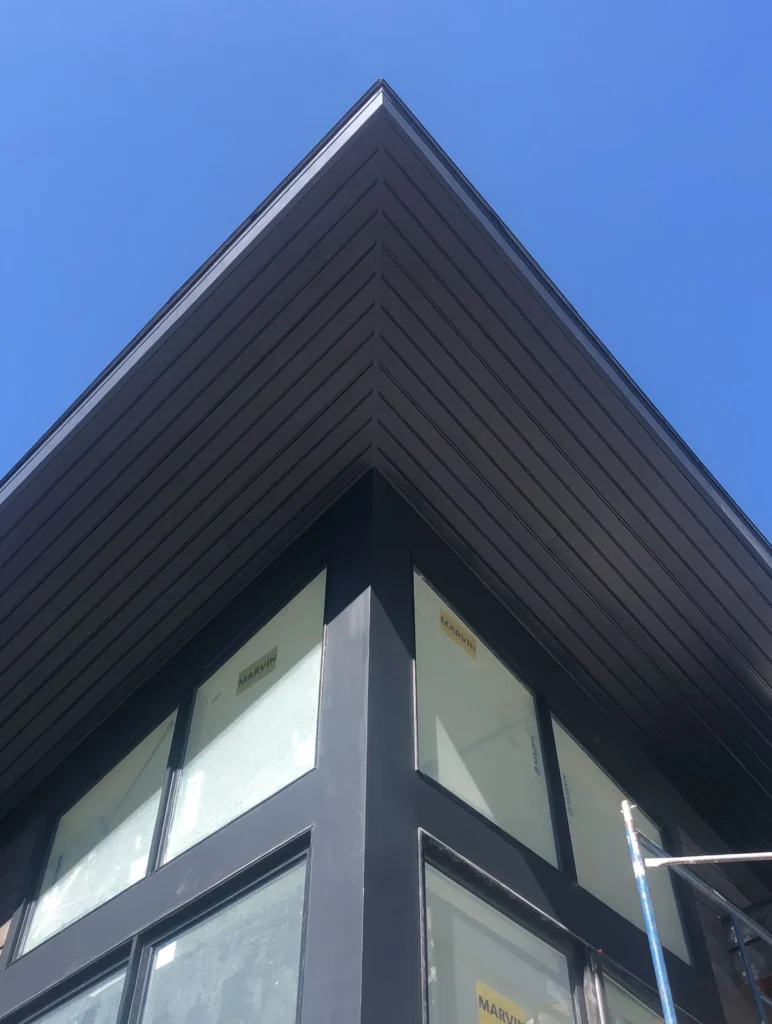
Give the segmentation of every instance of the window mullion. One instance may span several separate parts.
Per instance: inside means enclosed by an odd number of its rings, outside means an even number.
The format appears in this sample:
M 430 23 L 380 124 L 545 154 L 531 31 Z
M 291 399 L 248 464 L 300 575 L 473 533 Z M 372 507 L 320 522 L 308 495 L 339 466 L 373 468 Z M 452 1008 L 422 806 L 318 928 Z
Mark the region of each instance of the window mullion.
M 611 1024 L 611 1020 L 607 1005 L 603 974 L 596 955 L 591 949 L 584 947 L 579 954 L 583 962 L 583 998 L 586 1016 L 589 1024 Z
M 546 698 L 541 694 L 536 693 L 535 698 L 536 710 L 548 795 L 559 864 L 560 869 L 573 881 L 577 881 L 577 874 L 561 772 L 553 729 L 552 716 Z
M 115 1024 L 128 1024 L 129 1020 L 136 1019 L 135 1003 L 136 995 L 139 989 L 137 984 L 142 963 L 143 945 L 137 934 L 132 941 L 120 1004 Z
M 196 690 L 192 686 L 181 700 L 177 710 L 174 729 L 160 798 L 159 807 L 149 854 L 147 875 L 156 870 L 159 865 L 170 826 L 176 797 L 193 710 Z

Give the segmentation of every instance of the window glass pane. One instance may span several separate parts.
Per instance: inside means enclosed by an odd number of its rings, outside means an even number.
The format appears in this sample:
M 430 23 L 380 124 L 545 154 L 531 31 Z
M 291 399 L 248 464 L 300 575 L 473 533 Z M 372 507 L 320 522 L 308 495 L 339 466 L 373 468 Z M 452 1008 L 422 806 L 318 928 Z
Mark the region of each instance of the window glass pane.
M 414 573 L 419 768 L 555 866 L 556 853 L 533 696 L 420 576 Z
M 426 871 L 426 900 L 428 983 L 430 1024 L 572 1024 L 574 1017 L 567 960 L 564 955 L 427 864 Z
M 303 916 L 305 864 L 300 864 L 158 948 L 154 951 L 142 1024 L 204 1024 L 209 1021 L 227 1024 L 264 1021 L 273 1024 L 295 1024 Z
M 35 1019 L 35 1024 L 114 1024 L 117 1019 L 119 1007 L 126 972 L 121 971 Z
M 606 994 L 606 1000 L 611 1024 L 662 1024 L 662 1017 L 644 1005 L 606 976 L 604 983 Z
M 324 571 L 288 604 L 198 689 L 177 799 L 164 859 L 166 862 L 299 777 L 314 767 L 322 651 L 325 583 Z
M 59 820 L 40 893 L 22 951 L 27 951 L 136 882 L 146 874 L 150 849 L 175 719 L 171 716 L 148 736 Z
M 642 929 L 644 922 L 631 863 L 621 811 L 621 803 L 626 795 L 558 723 L 553 723 L 565 795 L 572 842 L 579 883 L 628 920 Z M 655 869 L 647 875 L 662 943 L 686 962 L 690 961 L 670 878 L 667 869 Z M 636 808 L 635 815 L 637 827 L 658 844 L 662 843 L 660 832 L 648 817 Z

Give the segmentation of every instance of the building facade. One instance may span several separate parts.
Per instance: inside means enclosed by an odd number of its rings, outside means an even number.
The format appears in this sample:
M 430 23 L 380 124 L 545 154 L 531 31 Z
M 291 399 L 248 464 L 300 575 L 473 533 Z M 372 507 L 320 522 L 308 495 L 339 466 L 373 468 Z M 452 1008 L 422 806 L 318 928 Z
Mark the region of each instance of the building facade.
M 670 850 L 715 851 L 769 847 L 772 719 L 771 561 L 769 548 L 389 87 L 379 82 L 177 294 L 0 485 L 0 924 L 0 1021 L 93 1024 L 293 1024 L 425 1021 L 429 1024 L 640 1024 L 657 1020 L 657 995 L 619 809 L 625 795 L 637 801 L 637 827 Z M 722 920 L 668 875 L 656 876 L 653 895 L 675 997 L 684 1022 L 755 1021 Z M 740 866 L 711 880 L 744 906 L 770 897 L 769 876 Z

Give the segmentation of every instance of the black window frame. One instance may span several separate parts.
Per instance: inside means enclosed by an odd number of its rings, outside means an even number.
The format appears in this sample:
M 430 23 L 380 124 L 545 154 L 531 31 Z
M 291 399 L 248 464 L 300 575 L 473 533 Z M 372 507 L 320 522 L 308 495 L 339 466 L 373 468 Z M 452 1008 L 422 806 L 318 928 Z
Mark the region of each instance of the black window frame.
M 147 999 L 153 955 L 159 945 L 172 940 L 237 903 L 301 863 L 305 864 L 297 1001 L 299 1006 L 302 996 L 306 925 L 309 885 L 310 835 L 306 834 L 297 841 L 276 852 L 269 862 L 262 862 L 257 869 L 249 868 L 235 876 L 229 883 L 219 888 L 196 906 L 188 907 L 140 936 L 131 954 L 124 993 L 125 999 L 115 1024 L 138 1024 L 142 1021 Z
M 40 825 L 43 855 L 30 865 L 30 877 L 29 894 L 21 913 L 9 932 L 5 953 L 7 961 L 14 961 L 33 952 L 37 945 L 30 950 L 22 952 L 22 948 L 28 934 L 37 904 L 40 899 L 42 886 L 61 820 L 75 806 L 114 768 L 138 745 L 134 743 L 84 789 L 62 807 L 52 807 Z M 154 857 L 158 854 L 155 850 L 156 835 L 160 830 L 167 812 L 165 801 L 167 785 L 167 777 L 170 773 L 170 762 L 178 729 L 179 710 L 173 726 L 169 753 L 159 796 L 159 803 L 154 824 L 145 877 L 155 869 Z M 47 937 L 52 938 L 88 914 L 112 901 L 115 897 L 111 897 Z M 154 725 L 150 726 L 142 739 L 146 738 L 154 729 L 170 716 L 166 716 Z M 42 945 L 47 939 L 38 944 Z
M 153 952 L 160 943 L 185 933 L 190 928 L 216 915 L 301 863 L 305 864 L 298 1000 L 302 991 L 302 975 L 304 963 L 304 939 L 308 897 L 308 868 L 310 857 L 310 833 L 305 833 L 254 865 L 248 866 L 220 885 L 134 936 L 131 940 L 74 976 L 64 979 L 57 987 L 42 994 L 6 1018 L 16 1024 L 29 1024 L 121 970 L 126 971 L 116 1024 L 131 1024 L 140 1020 L 145 1004 Z
M 8 1019 L 21 1024 L 29 1024 L 44 1017 L 118 973 L 123 972 L 124 976 L 118 1014 L 125 1000 L 129 971 L 129 954 L 125 953 L 115 962 L 109 958 L 87 973 L 72 977 L 64 984 L 32 1001 L 25 1007 L 23 1012 L 9 1015 Z
M 22 906 L 17 911 L 0 963 L 0 1022 L 15 1024 L 47 1009 L 49 1001 L 120 955 L 134 963 L 145 936 L 169 920 L 185 920 L 200 902 L 214 899 L 245 872 L 273 871 L 299 843 L 308 849 L 303 975 L 298 1024 L 426 1020 L 423 930 L 422 835 L 453 855 L 449 861 L 471 865 L 466 887 L 490 901 L 481 879 L 492 878 L 501 892 L 516 894 L 516 915 L 523 911 L 575 938 L 582 1024 L 601 1020 L 594 1004 L 597 972 L 608 964 L 653 993 L 653 974 L 645 934 L 577 885 L 551 719 L 553 714 L 623 790 L 637 794 L 647 808 L 655 808 L 667 841 L 698 818 L 640 751 L 620 742 L 612 725 L 575 681 L 557 649 L 548 651 L 527 629 L 528 616 L 447 526 L 444 536 L 434 531 L 384 477 L 370 471 L 323 515 L 71 754 L 62 767 L 6 819 L 11 835 L 37 821 L 39 835 Z M 45 865 L 44 851 L 58 816 L 171 711 L 187 696 L 186 714 L 178 713 L 165 789 L 166 805 L 158 820 L 168 823 L 192 704 L 197 687 L 325 566 L 327 575 L 316 767 L 21 957 L 11 958 L 25 909 Z M 414 568 L 438 591 L 478 634 L 535 697 L 559 867 L 553 866 L 416 769 Z M 677 893 L 694 965 L 666 953 L 677 1005 L 704 1024 L 725 1024 L 692 896 Z M 163 836 L 153 840 L 156 860 Z
M 632 792 L 622 786 L 598 759 L 586 749 L 562 720 L 550 713 L 550 728 L 551 740 L 557 760 L 557 768 L 560 775 L 560 786 L 564 810 L 569 831 L 567 841 L 572 844 L 565 797 L 562 774 L 554 736 L 554 718 L 580 748 L 623 794 L 628 799 L 652 822 L 659 832 L 660 841 L 664 849 L 681 852 L 677 835 L 678 830 L 672 822 L 663 821 L 657 813 L 649 814 L 650 808 L 645 800 L 639 800 L 637 794 L 638 788 Z M 694 919 L 695 909 L 689 889 L 675 873 L 669 871 L 669 880 L 672 889 L 679 921 L 683 932 L 686 946 L 693 964 L 695 956 L 699 958 L 705 952 L 700 949 L 700 937 L 694 932 Z M 574 860 L 574 879 L 579 886 L 578 878 Z M 677 955 L 668 950 L 671 956 Z
M 188 682 L 187 687 L 174 711 L 175 717 L 169 751 L 164 771 L 148 857 L 148 865 L 144 877 L 53 933 L 52 938 L 138 884 L 163 866 L 161 860 L 172 823 L 179 789 L 179 782 L 184 765 L 194 707 L 199 690 L 219 668 L 325 569 L 323 565 L 315 571 L 301 572 L 288 590 L 272 600 L 237 637 L 230 640 Z M 35 872 L 28 899 L 15 927 L 9 932 L 6 957 L 8 961 L 15 961 L 34 952 L 35 946 L 32 950 L 21 952 L 36 906 L 61 819 L 134 749 L 136 742 L 123 751 L 102 774 L 94 779 L 64 806 L 49 812 L 43 831 L 46 835 L 45 853 L 40 862 L 31 868 Z M 322 661 L 319 690 L 319 707 L 322 699 L 324 648 L 327 622 L 322 623 Z M 156 724 L 149 724 L 142 740 L 171 716 L 164 714 Z M 293 784 L 296 779 L 277 790 L 269 799 Z M 317 714 L 316 739 L 318 745 L 319 719 Z M 205 836 L 190 847 L 209 838 Z
M 512 666 L 489 638 L 482 621 L 480 628 L 442 591 L 435 586 L 431 578 L 414 565 L 414 573 L 420 576 L 449 610 L 468 626 L 531 697 L 533 701 L 545 778 L 548 812 L 555 848 L 558 869 L 567 874 L 572 880 L 576 880 L 576 869 L 570 835 L 567 831 L 569 821 L 565 815 L 565 802 L 555 789 L 559 781 L 562 787 L 560 774 L 556 774 L 557 756 L 548 705 L 538 690 L 533 688 Z M 420 765 L 418 710 L 418 676 L 417 659 L 414 654 L 414 694 L 415 769 L 426 783 L 437 788 L 449 799 L 456 801 L 504 836 L 518 841 L 511 833 L 465 801 L 441 782 L 424 771 Z M 415 609 L 413 601 L 413 620 L 415 628 Z
M 421 905 L 424 958 L 428 960 L 427 943 L 425 867 L 429 865 L 464 889 L 483 903 L 502 913 L 507 918 L 566 957 L 574 1017 L 577 1024 L 587 1020 L 589 1013 L 584 985 L 585 959 L 582 952 L 581 940 L 567 932 L 554 920 L 540 913 L 517 894 L 508 889 L 496 878 L 487 874 L 423 831 L 420 836 L 422 871 L 422 901 Z M 438 1024 L 431 1021 L 428 1014 L 428 978 L 425 971 L 424 988 L 424 1001 L 427 1024 Z
M 234 882 L 279 869 L 297 856 L 298 843 L 308 857 L 308 875 L 313 870 L 309 839 L 313 830 L 324 831 L 318 812 L 320 783 L 302 785 L 318 772 L 323 703 L 326 698 L 325 662 L 342 646 L 346 649 L 335 656 L 339 662 L 347 655 L 352 632 L 364 633 L 361 622 L 351 631 L 346 581 L 351 582 L 347 567 L 342 573 L 344 585 L 326 585 L 316 767 L 163 865 L 158 863 L 172 816 L 175 793 L 197 690 L 217 669 L 310 582 L 337 561 L 350 562 L 345 550 L 345 521 L 356 515 L 363 498 L 355 494 L 347 512 L 345 501 L 320 519 L 195 637 L 70 756 L 58 771 L 11 815 L 9 826 L 21 830 L 33 823 L 37 828 L 36 850 L 28 864 L 22 900 L 14 915 L 0 961 L 0 1015 L 4 1022 L 26 1021 L 44 1013 L 123 965 L 130 971 L 135 958 L 154 936 L 173 926 L 183 928 L 201 913 L 198 906 L 213 907 L 226 898 Z M 177 714 L 146 876 L 21 955 L 17 952 L 38 896 L 59 819 L 153 729 L 175 710 Z M 327 625 L 330 617 L 344 619 L 331 638 Z M 344 701 L 338 695 L 333 720 L 345 715 Z M 349 761 L 347 775 L 362 767 L 356 750 L 354 766 Z M 338 870 L 337 891 L 349 886 Z M 341 760 L 337 750 L 328 760 Z

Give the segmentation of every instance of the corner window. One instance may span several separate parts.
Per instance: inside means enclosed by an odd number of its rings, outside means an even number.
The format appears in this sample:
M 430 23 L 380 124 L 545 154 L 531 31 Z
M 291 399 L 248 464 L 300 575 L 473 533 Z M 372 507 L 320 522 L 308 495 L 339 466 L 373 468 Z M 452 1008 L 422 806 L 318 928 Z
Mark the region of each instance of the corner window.
M 428 864 L 426 868 L 426 922 L 429 1016 L 429 1024 L 457 1021 L 478 1024 L 525 1024 L 538 1021 L 553 1024 L 574 1024 L 574 1015 L 568 961 L 564 954 L 513 921 Z
M 630 922 L 643 929 L 644 923 L 631 863 L 621 812 L 621 804 L 626 795 L 583 749 L 557 722 L 553 722 L 574 855 L 579 883 Z M 665 869 L 648 873 L 648 880 L 663 945 L 689 964 L 690 959 L 669 875 Z M 648 817 L 636 808 L 635 816 L 638 829 L 658 844 L 662 843 L 660 832 Z
M 116 1024 L 125 978 L 125 971 L 121 971 L 89 988 L 34 1019 L 34 1024 Z
M 190 1024 L 195 1021 L 243 1022 L 248 1021 L 270 1021 L 274 1024 L 294 1024 L 296 1017 L 303 922 L 305 862 L 292 868 L 172 939 L 157 946 L 152 953 L 146 999 L 140 1018 L 141 1024 Z
M 59 819 L 40 891 L 21 951 L 26 952 L 145 876 L 174 725 L 174 715 L 158 727 Z
M 313 768 L 315 763 L 324 615 L 325 578 L 324 571 L 295 597 L 197 690 L 178 793 L 164 856 L 165 863 Z
M 556 853 L 535 707 L 532 695 L 418 573 L 414 574 L 417 709 L 419 768 L 556 867 Z

